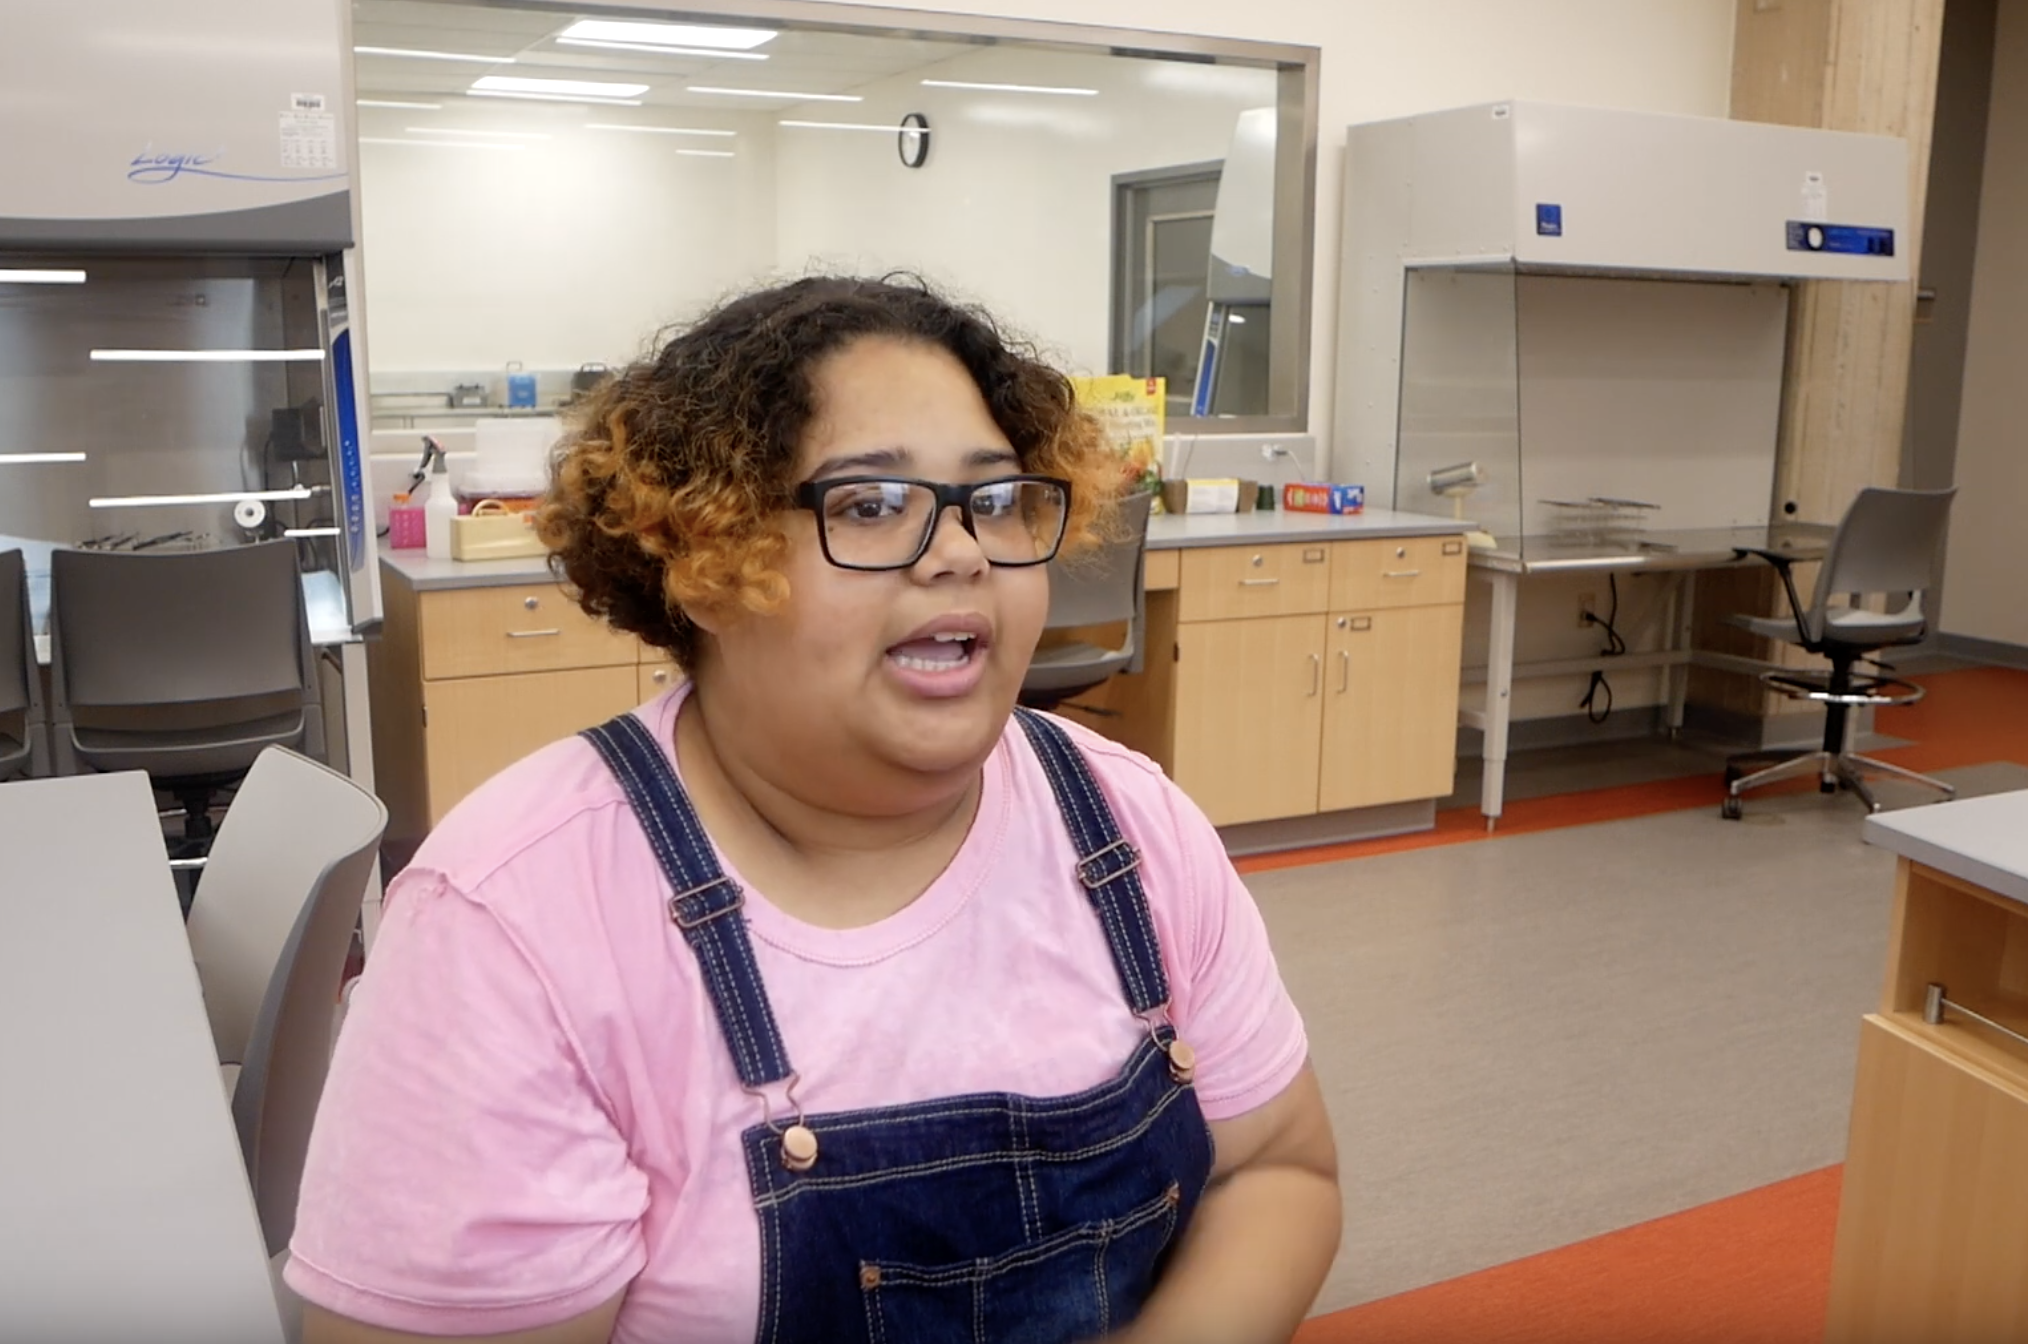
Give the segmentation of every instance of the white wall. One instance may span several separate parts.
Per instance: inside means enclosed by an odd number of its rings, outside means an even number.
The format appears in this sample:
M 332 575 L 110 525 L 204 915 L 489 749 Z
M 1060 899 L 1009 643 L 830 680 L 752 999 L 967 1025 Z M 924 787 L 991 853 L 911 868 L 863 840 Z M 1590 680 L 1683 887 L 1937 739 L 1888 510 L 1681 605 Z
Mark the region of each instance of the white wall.
M 1941 619 L 1947 633 L 2028 647 L 2028 607 L 2020 593 L 2021 560 L 2015 533 L 2028 506 L 2028 431 L 2023 428 L 2019 390 L 2028 355 L 2028 261 L 2017 244 L 2023 212 L 2028 210 L 2028 5 L 1999 5 L 1978 235 L 1954 476 L 1959 492 L 1953 507 Z
M 1277 80 L 1273 71 L 1035 50 L 987 48 L 858 89 L 860 105 L 810 105 L 785 114 L 791 118 L 893 125 L 908 111 L 924 112 L 932 124 L 931 155 L 920 171 L 901 167 L 892 135 L 783 128 L 777 136 L 779 261 L 790 272 L 820 265 L 862 273 L 912 268 L 986 305 L 996 316 L 1045 345 L 1073 373 L 1108 373 L 1111 270 L 1111 179 L 1116 173 L 1224 158 L 1240 111 L 1275 104 Z M 1096 88 L 1097 96 L 1054 96 L 924 88 L 922 78 Z
M 979 0 L 935 0 L 896 7 L 1296 43 L 1322 49 L 1311 375 L 1310 425 L 1322 435 L 1330 427 L 1341 176 L 1346 127 L 1351 123 L 1510 97 L 1720 117 L 1728 113 L 1734 0 L 1278 0 Z
M 589 122 L 628 120 L 631 110 L 503 102 L 497 107 L 458 107 L 453 99 L 439 112 L 361 109 L 362 139 L 409 138 L 408 126 L 480 131 L 540 133 L 550 138 L 465 137 L 526 146 L 519 150 L 448 149 L 363 142 L 360 157 L 368 343 L 373 373 L 499 369 L 514 359 L 530 368 L 563 369 L 594 361 L 617 365 L 639 356 L 657 328 L 770 271 L 774 261 L 772 121 L 756 116 L 701 113 L 683 124 L 738 129 L 731 139 L 585 130 Z M 690 157 L 677 150 L 729 148 L 731 159 Z

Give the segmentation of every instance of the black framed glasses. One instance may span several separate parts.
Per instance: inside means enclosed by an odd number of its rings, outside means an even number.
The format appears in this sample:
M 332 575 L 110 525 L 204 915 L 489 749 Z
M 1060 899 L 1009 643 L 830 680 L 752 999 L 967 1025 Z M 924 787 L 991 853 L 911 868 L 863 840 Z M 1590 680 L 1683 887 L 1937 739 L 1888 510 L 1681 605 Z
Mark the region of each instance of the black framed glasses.
M 907 569 L 917 563 L 927 551 L 945 510 L 958 508 L 961 523 L 993 566 L 1016 567 L 1044 564 L 1057 555 L 1067 523 L 1071 484 L 1063 479 L 1037 475 L 1013 475 L 973 483 L 951 484 L 891 476 L 847 476 L 804 482 L 795 488 L 794 503 L 817 514 L 819 538 L 827 561 L 838 568 L 873 571 Z

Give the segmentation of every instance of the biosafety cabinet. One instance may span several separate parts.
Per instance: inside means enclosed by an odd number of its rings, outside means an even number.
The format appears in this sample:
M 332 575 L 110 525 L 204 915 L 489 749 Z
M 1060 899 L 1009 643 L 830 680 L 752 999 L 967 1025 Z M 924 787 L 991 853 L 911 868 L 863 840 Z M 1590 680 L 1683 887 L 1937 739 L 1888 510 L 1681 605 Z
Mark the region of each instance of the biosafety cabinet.
M 1910 277 L 1907 148 L 1900 139 L 1736 121 L 1576 107 L 1517 100 L 1355 126 L 1348 133 L 1338 379 L 1331 475 L 1367 486 L 1369 502 L 1417 511 L 1449 508 L 1439 494 L 1466 495 L 1462 510 L 1508 547 L 1567 534 L 1576 506 L 1608 500 L 1637 526 L 1663 530 L 1759 525 L 1770 518 L 1791 281 L 1905 281 Z

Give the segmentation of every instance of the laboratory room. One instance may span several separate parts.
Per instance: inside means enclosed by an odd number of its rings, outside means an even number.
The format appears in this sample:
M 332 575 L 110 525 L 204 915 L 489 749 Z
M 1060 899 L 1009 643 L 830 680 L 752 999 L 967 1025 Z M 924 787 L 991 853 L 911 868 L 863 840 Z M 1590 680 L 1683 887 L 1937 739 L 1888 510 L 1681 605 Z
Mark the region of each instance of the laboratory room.
M 0 1339 L 296 1344 L 466 1338 L 573 1344 L 1350 1344 L 2028 1340 L 2028 624 L 2012 537 L 2028 498 L 2016 413 L 2028 266 L 2005 239 L 2028 190 L 2028 0 L 918 0 L 110 0 L 0 4 L 0 1030 Z

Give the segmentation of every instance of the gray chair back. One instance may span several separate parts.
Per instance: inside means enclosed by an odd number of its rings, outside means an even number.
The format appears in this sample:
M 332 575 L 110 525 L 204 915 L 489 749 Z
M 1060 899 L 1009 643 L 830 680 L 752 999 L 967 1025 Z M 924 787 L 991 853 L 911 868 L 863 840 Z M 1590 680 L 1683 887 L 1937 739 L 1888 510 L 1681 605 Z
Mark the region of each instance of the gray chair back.
M 1099 685 L 1119 671 L 1140 671 L 1145 614 L 1143 576 L 1146 529 L 1154 495 L 1142 492 L 1122 499 L 1117 509 L 1114 534 L 1093 550 L 1049 564 L 1050 601 L 1045 628 L 1059 630 L 1126 622 L 1126 639 L 1120 648 L 1105 649 L 1077 641 L 1036 651 L 1023 680 L 1022 703 L 1049 709 L 1070 696 Z
M 21 550 L 0 551 L 0 780 L 48 772 L 46 736 L 40 670 L 36 660 L 25 564 Z
M 388 814 L 378 799 L 343 775 L 282 747 L 262 750 L 225 814 L 186 925 L 220 1062 L 240 1064 L 231 1104 L 270 1256 L 289 1241 L 309 1134 L 328 1068 L 338 990 Z
M 293 541 L 279 541 L 182 553 L 134 553 L 58 550 L 52 561 L 52 732 L 59 770 L 141 768 L 158 777 L 244 771 L 263 747 L 279 743 L 323 755 L 320 695 Z M 118 734 L 96 738 L 78 731 L 90 723 Z
M 1806 625 L 1813 638 L 1882 646 L 1921 638 L 1927 621 L 1924 602 L 1946 534 L 1949 512 L 1956 490 L 1917 491 L 1869 487 L 1861 490 L 1840 522 L 1818 576 Z M 1858 600 L 1875 594 L 1901 600 L 1883 613 L 1861 610 Z M 1851 606 L 1832 604 L 1841 594 L 1849 599 Z

